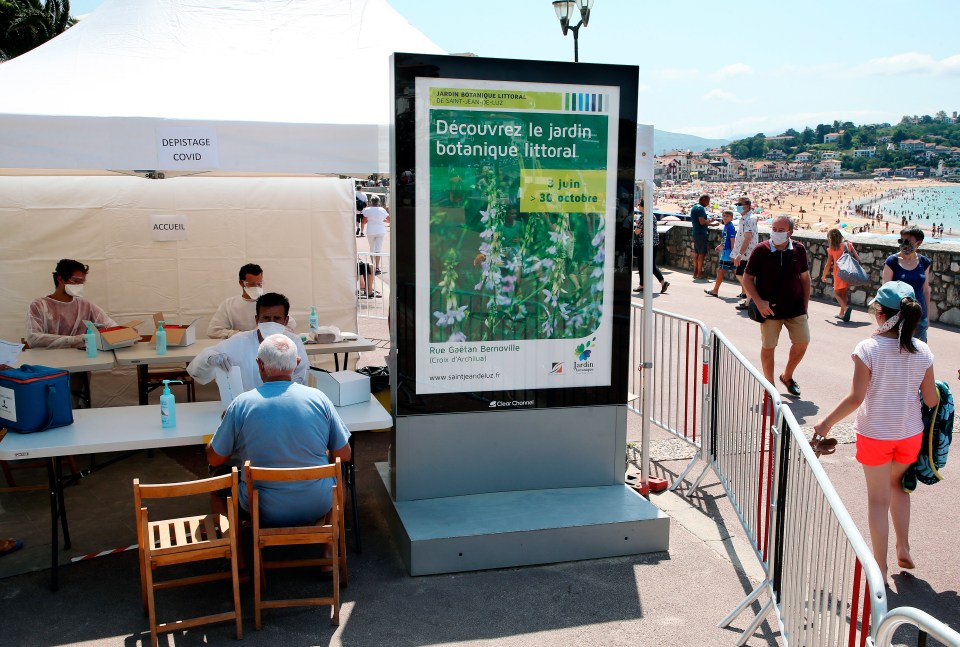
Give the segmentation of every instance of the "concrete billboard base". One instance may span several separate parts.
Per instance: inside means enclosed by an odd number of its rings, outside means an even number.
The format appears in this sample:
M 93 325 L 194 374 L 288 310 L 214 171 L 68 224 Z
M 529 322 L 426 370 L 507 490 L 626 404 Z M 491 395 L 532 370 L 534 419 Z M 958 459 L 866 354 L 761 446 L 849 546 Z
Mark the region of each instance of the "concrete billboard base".
M 629 487 L 622 484 L 598 486 L 499 492 L 403 501 L 395 501 L 390 488 L 389 464 L 376 463 L 380 479 L 377 489 L 380 507 L 388 519 L 394 536 L 409 573 L 415 576 L 541 564 L 666 551 L 669 546 L 669 518 Z

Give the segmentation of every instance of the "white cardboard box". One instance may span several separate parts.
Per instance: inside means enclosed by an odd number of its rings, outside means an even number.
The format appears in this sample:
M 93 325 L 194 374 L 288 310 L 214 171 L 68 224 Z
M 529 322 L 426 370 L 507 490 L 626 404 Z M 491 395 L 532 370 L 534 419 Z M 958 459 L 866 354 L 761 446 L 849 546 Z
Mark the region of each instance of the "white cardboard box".
M 136 320 L 121 324 L 116 327 L 100 328 L 93 327 L 97 335 L 97 348 L 101 351 L 106 351 L 131 346 L 140 340 L 140 336 L 135 327 L 143 321 Z
M 155 325 L 158 326 L 160 321 L 164 321 L 164 330 L 167 336 L 167 347 L 178 347 L 189 346 L 196 342 L 196 323 L 199 319 L 198 317 L 188 324 L 174 324 L 165 320 L 162 312 L 153 315 Z M 156 334 L 154 332 L 153 343 L 156 344 Z
M 370 380 L 368 376 L 360 374 L 354 371 L 341 371 L 330 373 L 312 368 L 308 373 L 308 384 L 322 391 L 332 402 L 336 406 L 343 406 L 370 401 Z

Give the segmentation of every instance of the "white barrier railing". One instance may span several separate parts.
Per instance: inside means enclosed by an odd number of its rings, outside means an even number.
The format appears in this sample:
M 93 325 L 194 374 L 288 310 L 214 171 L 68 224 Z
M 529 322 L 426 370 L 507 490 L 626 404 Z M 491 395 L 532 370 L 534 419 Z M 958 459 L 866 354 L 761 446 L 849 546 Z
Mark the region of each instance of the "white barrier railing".
M 762 563 L 767 561 L 767 544 L 770 519 L 769 515 L 775 465 L 774 448 L 779 432 L 776 426 L 776 413 L 780 403 L 779 393 L 740 353 L 721 332 L 715 329 L 710 333 L 711 358 L 709 364 L 709 394 L 706 415 L 708 422 L 708 463 L 688 492 L 688 496 L 696 489 L 711 465 L 719 478 L 750 541 Z
M 887 613 L 886 590 L 879 567 L 788 407 L 782 403 L 778 392 L 717 328 L 704 340 L 700 321 L 654 310 L 653 405 L 647 415 L 655 425 L 696 446 L 707 463 L 686 494 L 694 492 L 711 467 L 715 471 L 760 562 L 766 578 L 719 625 L 726 626 L 765 592 L 771 597 L 743 633 L 737 644 L 744 645 L 771 610 L 775 610 L 785 645 L 845 645 L 849 647 L 888 647 L 897 626 L 912 622 L 921 629 L 919 647 L 924 647 L 927 633 L 949 647 L 960 647 L 960 634 L 917 608 L 900 608 Z M 641 367 L 642 322 L 635 315 L 631 339 L 631 360 Z M 688 367 L 699 359 L 709 377 L 699 391 Z M 631 374 L 630 390 L 636 393 L 638 380 Z M 698 456 L 674 483 L 679 484 Z M 695 355 L 701 345 L 705 355 Z M 642 414 L 633 404 L 629 410 Z
M 698 448 L 698 452 L 674 481 L 674 488 L 682 481 L 696 462 L 703 458 L 703 406 L 707 385 L 708 336 L 705 325 L 698 320 L 654 309 L 652 318 L 654 330 L 654 362 L 651 379 L 655 390 L 652 400 L 651 424 Z M 633 303 L 632 310 L 630 358 L 631 366 L 628 389 L 632 394 L 641 393 L 641 383 L 643 330 L 642 305 Z M 628 409 L 642 415 L 642 406 L 639 398 L 628 403 Z
M 811 448 L 788 406 L 782 405 L 779 411 L 781 429 L 775 498 L 773 505 L 772 555 L 769 573 L 772 598 L 776 603 L 785 642 L 789 645 L 845 645 L 852 647 L 863 645 L 874 635 L 886 613 L 886 594 L 881 572 L 871 552 Z
M 917 646 L 923 647 L 927 644 L 924 636 L 929 635 L 939 642 L 947 647 L 960 647 L 960 634 L 939 620 L 918 609 L 910 607 L 899 607 L 888 612 L 881 622 L 876 634 L 875 647 L 891 647 L 894 633 L 899 626 L 908 623 L 917 627 L 919 631 Z
M 384 279 L 390 267 L 390 255 L 386 253 L 375 254 L 366 251 L 357 253 L 357 279 L 358 317 L 362 317 L 374 319 L 386 319 L 388 314 L 388 298 L 390 286 Z M 375 274 L 378 266 L 381 270 L 381 274 Z

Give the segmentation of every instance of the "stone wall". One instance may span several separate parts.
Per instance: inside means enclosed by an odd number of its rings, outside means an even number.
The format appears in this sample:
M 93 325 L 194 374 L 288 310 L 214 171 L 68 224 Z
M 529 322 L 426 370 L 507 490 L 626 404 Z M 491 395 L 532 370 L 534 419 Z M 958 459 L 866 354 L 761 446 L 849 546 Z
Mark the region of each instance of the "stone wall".
M 960 328 L 960 244 L 941 244 L 921 246 L 920 253 L 932 259 L 933 268 L 931 284 L 932 294 L 928 310 L 930 320 Z M 851 303 L 863 307 L 879 286 L 886 257 L 898 250 L 889 238 L 858 236 L 854 243 L 864 267 L 875 280 L 875 285 L 850 288 Z M 693 255 L 691 228 L 688 222 L 674 223 L 669 231 L 660 235 L 661 243 L 657 260 L 660 267 L 671 267 L 692 271 Z M 826 234 L 799 230 L 793 234 L 807 249 L 812 281 L 812 298 L 833 300 L 832 278 L 825 282 L 819 281 L 826 258 Z M 706 275 L 715 277 L 720 254 L 712 250 L 720 243 L 720 229 L 710 229 L 710 251 L 706 257 L 705 268 Z M 761 231 L 760 241 L 769 239 L 769 233 Z M 728 281 L 735 284 L 735 278 L 728 277 Z

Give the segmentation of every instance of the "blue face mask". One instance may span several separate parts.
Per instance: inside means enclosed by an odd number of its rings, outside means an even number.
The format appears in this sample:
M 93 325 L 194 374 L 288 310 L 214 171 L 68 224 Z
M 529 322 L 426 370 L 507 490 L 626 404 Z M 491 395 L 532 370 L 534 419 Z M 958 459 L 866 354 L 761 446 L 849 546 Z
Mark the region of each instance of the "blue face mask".
M 742 214 L 743 212 L 743 206 L 741 205 L 736 205 L 736 210 L 737 212 Z

